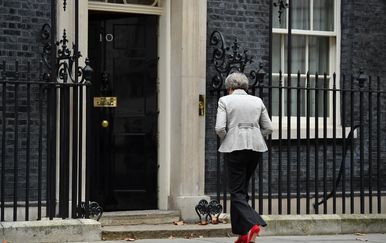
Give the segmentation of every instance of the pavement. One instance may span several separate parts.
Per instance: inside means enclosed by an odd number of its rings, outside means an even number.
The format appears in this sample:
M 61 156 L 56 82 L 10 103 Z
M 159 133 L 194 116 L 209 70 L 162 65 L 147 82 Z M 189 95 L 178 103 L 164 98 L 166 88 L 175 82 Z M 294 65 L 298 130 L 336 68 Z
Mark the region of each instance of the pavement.
M 329 235 L 298 236 L 262 236 L 257 239 L 256 243 L 260 242 L 265 243 L 282 243 L 286 242 L 293 243 L 355 243 L 365 242 L 372 243 L 386 243 L 386 234 L 361 234 L 356 234 Z M 159 239 L 149 239 L 139 240 L 129 239 L 129 238 L 124 241 L 107 241 L 87 242 L 90 243 L 125 243 L 129 242 L 144 243 L 233 243 L 236 239 L 236 237 L 223 237 L 221 238 L 199 238 L 185 239 L 181 238 Z
M 46 242 L 78 242 L 101 243 L 121 243 L 131 241 L 142 243 L 221 243 L 233 243 L 236 238 L 231 233 L 231 227 L 229 223 L 201 225 L 195 224 L 176 224 L 171 222 L 154 225 L 145 224 L 127 225 L 118 225 L 123 222 L 120 218 L 117 225 L 108 225 L 104 226 L 100 223 L 90 219 L 79 219 L 63 220 L 53 220 L 6 222 L 0 222 L 0 242 L 4 239 L 12 243 L 33 242 L 37 243 Z M 352 214 L 348 215 L 264 215 L 269 227 L 262 228 L 261 235 L 257 242 L 296 242 L 311 243 L 342 242 L 346 243 L 355 242 L 378 242 L 386 243 L 386 214 Z

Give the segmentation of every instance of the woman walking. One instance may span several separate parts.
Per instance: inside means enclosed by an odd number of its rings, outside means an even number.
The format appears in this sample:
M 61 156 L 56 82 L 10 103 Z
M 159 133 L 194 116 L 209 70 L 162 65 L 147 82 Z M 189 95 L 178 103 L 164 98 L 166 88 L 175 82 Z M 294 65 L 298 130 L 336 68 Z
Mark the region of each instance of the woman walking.
M 231 224 L 233 233 L 239 235 L 235 243 L 253 243 L 260 230 L 259 226 L 266 226 L 266 222 L 261 217 L 248 203 L 249 198 L 248 193 L 248 186 L 250 179 L 262 157 L 262 153 L 268 150 L 263 136 L 265 136 L 272 133 L 272 124 L 267 111 L 262 101 L 259 97 L 246 94 L 248 87 L 248 79 L 243 73 L 232 73 L 225 79 L 225 86 L 229 95 L 219 98 L 215 130 L 221 141 L 219 152 L 224 153 L 224 157 L 225 163 L 228 169 L 228 176 L 229 188 L 231 195 Z

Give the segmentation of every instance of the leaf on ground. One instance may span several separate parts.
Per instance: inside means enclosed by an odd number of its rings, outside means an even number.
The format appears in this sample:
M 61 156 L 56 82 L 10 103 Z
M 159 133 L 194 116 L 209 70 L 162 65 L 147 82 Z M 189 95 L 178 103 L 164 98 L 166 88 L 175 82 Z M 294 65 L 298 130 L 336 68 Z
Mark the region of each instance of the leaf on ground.
M 356 240 L 366 242 L 369 240 L 357 237 Z
M 194 238 L 194 234 L 192 233 L 184 238 L 189 239 Z
M 135 239 L 133 238 L 126 238 L 123 240 L 128 241 L 135 241 Z
M 171 235 L 171 236 L 168 237 L 168 239 L 175 239 L 175 237 Z
M 182 221 L 174 221 L 173 223 L 174 225 L 178 225 L 179 226 L 184 224 L 184 222 Z
M 365 234 L 357 232 L 358 233 L 353 234 L 359 236 L 364 236 Z

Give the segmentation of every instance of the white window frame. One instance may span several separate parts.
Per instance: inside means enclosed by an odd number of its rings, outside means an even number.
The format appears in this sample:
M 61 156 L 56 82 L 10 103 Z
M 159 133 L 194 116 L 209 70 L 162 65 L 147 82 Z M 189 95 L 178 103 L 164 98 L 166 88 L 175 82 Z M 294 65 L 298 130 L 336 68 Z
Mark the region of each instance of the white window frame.
M 340 14 L 341 6 L 341 0 L 334 0 L 334 27 L 333 31 L 317 31 L 313 30 L 313 11 L 310 11 L 310 30 L 291 29 L 292 36 L 299 35 L 308 37 L 313 36 L 330 37 L 329 72 L 329 76 L 328 74 L 330 88 L 332 88 L 333 83 L 332 74 L 336 72 L 336 88 L 339 89 L 340 85 L 340 64 L 341 42 L 341 18 Z M 288 31 L 287 27 L 285 28 L 272 28 L 272 34 L 281 34 L 281 65 L 280 69 L 283 70 L 286 64 L 284 57 L 284 47 Z M 336 102 L 336 138 L 342 138 L 343 132 L 340 116 L 340 95 L 337 91 Z M 332 92 L 329 92 L 329 115 L 327 119 L 327 138 L 333 138 L 332 102 Z M 279 116 L 272 116 L 274 132 L 271 139 L 279 139 Z M 291 128 L 290 135 L 291 139 L 297 138 L 297 116 L 291 116 Z M 286 139 L 288 135 L 287 118 L 283 111 L 282 120 L 282 139 Z M 306 117 L 300 117 L 300 138 L 306 138 Z M 310 117 L 310 139 L 315 138 L 315 117 Z M 324 126 L 323 117 L 319 117 L 318 120 L 319 125 L 318 134 L 318 138 L 323 138 Z M 305 65 L 305 70 L 309 70 L 308 63 L 309 50 L 308 39 L 306 37 L 306 47 L 305 54 L 306 58 Z M 279 73 L 272 73 L 272 77 L 275 78 L 279 77 Z M 288 25 L 288 7 L 286 10 L 286 22 Z M 292 79 L 293 78 L 297 77 L 297 73 L 291 74 Z M 284 80 L 288 75 L 283 73 L 282 80 Z M 310 9 L 313 9 L 313 0 L 311 0 Z M 283 91 L 283 100 L 282 107 L 284 108 L 284 88 Z M 319 79 L 323 79 L 323 74 L 319 74 Z M 316 76 L 310 73 L 310 78 L 314 78 Z M 302 79 L 306 77 L 306 74 L 301 74 Z M 346 137 L 350 128 L 346 128 Z
M 102 2 L 101 1 L 97 1 L 87 0 L 88 2 L 88 10 L 101 11 L 114 12 L 143 14 L 156 15 L 163 15 L 162 0 L 154 0 L 154 2 L 150 5 L 141 4 L 119 3 L 110 3 L 106 0 Z

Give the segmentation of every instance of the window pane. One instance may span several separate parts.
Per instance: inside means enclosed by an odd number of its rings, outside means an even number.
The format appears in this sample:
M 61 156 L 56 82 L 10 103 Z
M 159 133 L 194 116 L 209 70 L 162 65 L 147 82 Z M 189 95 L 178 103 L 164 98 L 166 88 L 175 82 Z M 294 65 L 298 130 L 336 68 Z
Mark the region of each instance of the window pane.
M 322 89 L 325 87 L 329 87 L 329 79 L 324 80 L 324 78 L 322 75 L 318 77 L 318 82 L 316 86 L 316 83 L 315 78 L 311 78 L 310 83 L 310 88 L 318 88 L 318 91 L 312 90 L 310 92 L 310 116 L 314 118 L 317 110 L 318 117 L 323 117 L 324 113 L 324 102 L 325 104 L 324 97 L 324 91 L 320 89 Z M 330 95 L 328 91 L 327 93 L 326 99 L 327 105 L 327 114 L 329 114 L 329 110 L 330 98 L 329 100 Z M 316 107 L 316 102 L 315 98 L 317 94 L 318 103 Z
M 313 11 L 313 26 L 314 30 L 327 31 L 333 31 L 334 29 L 334 0 L 314 0 Z
M 272 19 L 273 28 L 286 28 L 286 23 L 287 13 L 286 8 L 285 8 L 281 10 L 283 12 L 279 13 L 279 9 L 280 10 L 278 3 L 277 6 L 273 5 L 272 18 Z M 279 18 L 280 15 L 280 20 Z
M 317 72 L 320 74 L 327 73 L 329 73 L 329 37 L 317 37 L 313 36 L 315 37 L 309 37 L 309 71 L 313 74 Z
M 292 6 L 292 28 L 295 29 L 309 30 L 310 28 L 310 0 L 297 0 L 291 2 Z
M 279 116 L 279 88 L 277 88 L 279 85 L 279 77 L 272 77 L 272 86 L 276 86 L 273 88 L 272 89 L 272 112 L 271 110 L 272 116 Z
M 305 118 L 307 110 L 307 106 L 309 106 L 310 113 L 310 117 L 314 117 L 317 110 L 318 117 L 323 117 L 324 113 L 324 105 L 326 101 L 326 110 L 328 117 L 330 114 L 330 110 L 329 108 L 331 100 L 330 99 L 330 93 L 328 90 L 326 97 L 324 97 L 324 87 L 329 87 L 330 79 L 324 80 L 324 76 L 319 76 L 317 86 L 315 87 L 316 82 L 314 77 L 310 78 L 310 89 L 309 93 L 310 97 L 310 103 L 307 103 L 307 91 L 304 89 L 300 89 L 299 95 L 300 111 L 300 116 Z M 279 102 L 279 77 L 275 76 L 272 80 L 272 85 L 276 87 L 272 89 L 272 116 L 279 116 L 280 103 Z M 282 118 L 288 115 L 287 109 L 288 89 L 285 87 L 288 87 L 287 78 L 282 78 L 284 79 L 282 91 L 282 101 L 281 105 L 282 111 Z M 291 105 L 291 116 L 297 116 L 298 93 L 297 89 L 291 89 L 291 99 L 290 101 Z M 291 87 L 297 87 L 298 85 L 298 77 L 292 77 Z M 304 88 L 306 84 L 306 78 L 300 78 L 300 85 L 299 87 Z M 315 101 L 316 93 L 318 99 L 316 108 L 316 99 Z M 318 88 L 318 91 L 315 91 L 315 88 Z
M 277 34 L 273 34 L 272 39 L 272 72 L 274 73 L 278 73 L 281 69 L 281 39 L 282 35 Z
M 125 4 L 123 3 L 132 4 L 140 4 L 151 5 L 156 1 L 154 0 L 106 0 L 108 1 L 104 0 L 90 0 L 88 1 L 105 2 L 112 3 Z
M 291 107 L 291 116 L 297 116 L 297 108 L 298 100 L 300 104 L 300 116 L 305 116 L 305 94 L 304 89 L 300 89 L 299 95 L 299 99 L 298 98 L 298 93 L 297 89 L 291 89 L 291 95 L 290 99 Z M 284 105 L 283 109 L 284 111 L 284 115 L 287 116 L 288 114 L 287 109 L 288 89 L 284 89 Z M 292 77 L 291 82 L 291 87 L 298 87 L 298 78 L 296 77 Z M 299 81 L 299 87 L 305 87 L 305 78 L 300 78 Z M 285 87 L 288 87 L 287 78 L 285 80 Z
M 306 37 L 304 36 L 298 36 L 292 35 L 292 50 L 291 54 L 292 56 L 291 61 L 292 59 L 291 69 L 291 73 L 297 73 L 299 70 L 302 74 L 306 72 L 305 67 L 305 57 Z M 285 41 L 285 52 L 284 54 L 285 58 L 284 69 L 286 73 L 287 71 L 287 41 Z

